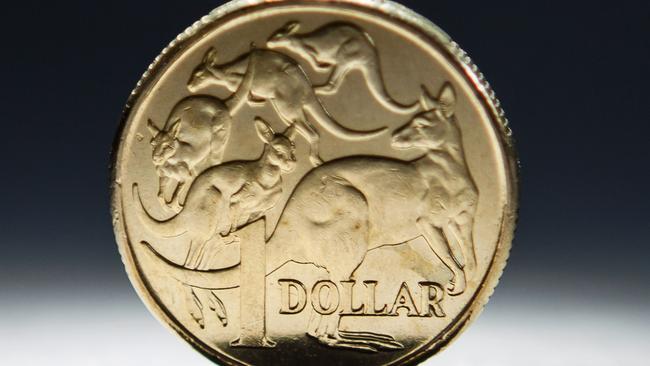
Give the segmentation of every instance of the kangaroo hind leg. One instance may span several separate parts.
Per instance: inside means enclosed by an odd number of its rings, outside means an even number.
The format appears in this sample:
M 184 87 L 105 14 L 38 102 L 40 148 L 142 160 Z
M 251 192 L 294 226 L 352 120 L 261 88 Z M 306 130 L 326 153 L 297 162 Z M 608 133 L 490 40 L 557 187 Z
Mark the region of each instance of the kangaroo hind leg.
M 319 151 L 320 147 L 320 135 L 312 125 L 305 120 L 300 120 L 293 123 L 301 135 L 305 137 L 310 146 L 310 152 L 309 157 L 311 164 L 315 167 L 321 165 L 323 161 L 320 156 Z
M 453 296 L 458 295 L 464 292 L 466 285 L 466 278 L 464 272 L 455 259 L 450 248 L 448 241 L 441 229 L 434 226 L 422 219 L 418 219 L 417 225 L 433 253 L 439 258 L 448 269 L 452 272 L 453 276 L 447 287 L 448 293 Z
M 469 213 L 465 212 L 460 215 L 457 218 L 451 225 L 458 234 L 460 245 L 464 258 L 465 265 L 464 269 L 468 278 L 471 278 L 474 274 L 476 270 L 477 262 L 473 234 L 473 216 Z
M 323 314 L 315 313 L 311 316 L 309 329 L 307 334 L 313 337 L 322 344 L 330 347 L 337 348 L 368 352 L 376 352 L 380 350 L 399 350 L 405 347 L 390 335 L 372 332 L 345 330 L 340 330 L 340 325 L 342 317 L 336 311 L 330 314 Z M 340 299 L 338 293 L 333 293 L 329 291 L 325 296 L 321 296 L 327 305 L 331 302 L 339 303 Z
M 350 71 L 352 71 L 353 67 L 347 63 L 341 63 L 332 67 L 332 71 L 329 78 L 327 83 L 321 86 L 315 87 L 314 90 L 319 94 L 328 95 L 332 95 L 337 93 L 343 83 L 344 79 Z

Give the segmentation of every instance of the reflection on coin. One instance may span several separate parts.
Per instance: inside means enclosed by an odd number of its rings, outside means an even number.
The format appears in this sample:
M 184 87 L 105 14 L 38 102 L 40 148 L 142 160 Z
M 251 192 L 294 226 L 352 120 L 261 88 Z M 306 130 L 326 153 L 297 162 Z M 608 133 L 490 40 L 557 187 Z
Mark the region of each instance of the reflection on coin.
M 442 349 L 478 315 L 497 283 L 508 257 L 516 207 L 516 167 L 509 129 L 492 91 L 464 52 L 433 24 L 399 5 L 383 1 L 248 1 L 235 1 L 217 9 L 180 35 L 152 64 L 129 99 L 114 153 L 112 195 L 114 227 L 121 254 L 133 285 L 152 312 L 204 355 L 221 364 L 404 364 L 418 362 Z

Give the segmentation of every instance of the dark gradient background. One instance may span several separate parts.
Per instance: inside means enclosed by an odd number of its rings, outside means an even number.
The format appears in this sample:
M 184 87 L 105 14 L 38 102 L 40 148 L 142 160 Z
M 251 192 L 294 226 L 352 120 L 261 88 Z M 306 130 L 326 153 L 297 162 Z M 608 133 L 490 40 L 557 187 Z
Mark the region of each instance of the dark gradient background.
M 521 162 L 521 198 L 520 219 L 509 264 L 496 293 L 479 320 L 445 352 L 429 363 L 444 365 L 648 365 L 650 338 L 650 239 L 650 139 L 650 3 L 646 1 L 445 1 L 402 1 L 440 26 L 467 50 L 493 85 L 511 121 Z M 109 210 L 108 171 L 110 149 L 124 103 L 141 74 L 163 47 L 187 26 L 222 2 L 200 1 L 9 2 L 2 11 L 1 99 L 0 233 L 0 365 L 58 364 L 63 365 L 208 364 L 150 317 L 129 284 L 114 241 Z

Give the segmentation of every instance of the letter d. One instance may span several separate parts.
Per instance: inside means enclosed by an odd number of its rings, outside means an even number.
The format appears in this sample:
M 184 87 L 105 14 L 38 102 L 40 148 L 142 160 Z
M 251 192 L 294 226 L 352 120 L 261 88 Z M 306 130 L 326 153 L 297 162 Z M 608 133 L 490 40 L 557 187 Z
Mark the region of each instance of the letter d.
M 281 287 L 281 308 L 279 312 L 281 314 L 296 314 L 301 312 L 306 307 L 306 289 L 300 281 L 288 279 L 281 279 L 277 281 Z

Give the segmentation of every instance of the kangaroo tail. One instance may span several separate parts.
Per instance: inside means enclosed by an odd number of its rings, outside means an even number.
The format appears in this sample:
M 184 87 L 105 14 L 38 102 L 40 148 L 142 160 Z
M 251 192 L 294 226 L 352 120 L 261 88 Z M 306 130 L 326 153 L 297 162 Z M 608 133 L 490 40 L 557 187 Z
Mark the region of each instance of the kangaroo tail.
M 385 83 L 383 77 L 381 76 L 379 62 L 374 62 L 361 69 L 364 75 L 370 91 L 381 105 L 392 112 L 402 114 L 412 114 L 418 112 L 421 107 L 419 101 L 411 105 L 403 105 L 395 101 L 388 93 L 385 87 Z
M 365 131 L 354 130 L 343 126 L 333 119 L 333 118 L 314 94 L 313 101 L 305 106 L 305 107 L 320 126 L 324 127 L 328 131 L 339 138 L 347 140 L 365 140 L 374 138 L 384 133 L 389 128 L 385 127 L 373 130 Z
M 180 236 L 187 231 L 181 225 L 177 225 L 176 219 L 180 214 L 180 213 L 169 219 L 164 221 L 160 221 L 151 216 L 149 212 L 144 207 L 141 197 L 140 197 L 137 184 L 133 184 L 133 198 L 136 215 L 141 223 L 152 236 L 157 237 L 163 237 L 167 238 Z
M 144 247 L 139 253 L 149 262 L 157 263 L 163 268 L 165 273 L 187 285 L 198 288 L 214 290 L 229 289 L 239 287 L 240 281 L 240 263 L 231 267 L 215 270 L 203 270 L 189 269 L 170 261 L 161 255 L 147 242 L 141 242 Z

